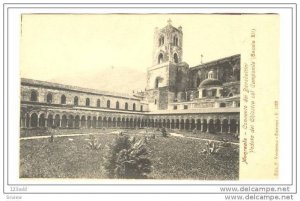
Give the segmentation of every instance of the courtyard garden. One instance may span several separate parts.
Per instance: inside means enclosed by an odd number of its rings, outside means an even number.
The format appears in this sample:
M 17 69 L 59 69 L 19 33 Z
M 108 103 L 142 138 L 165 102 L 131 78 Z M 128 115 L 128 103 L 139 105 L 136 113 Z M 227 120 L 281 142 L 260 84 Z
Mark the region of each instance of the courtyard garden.
M 121 134 L 139 142 L 143 141 L 143 145 L 148 151 L 143 154 L 152 162 L 148 164 L 150 168 L 147 173 L 147 179 L 182 179 L 205 180 L 237 180 L 239 177 L 239 148 L 238 141 L 227 136 L 221 136 L 206 134 L 180 133 L 180 132 L 167 131 L 167 136 L 162 135 L 161 131 L 155 130 L 136 129 L 138 130 L 123 130 Z M 121 130 L 114 130 L 110 129 L 104 130 L 99 129 L 89 130 L 73 130 L 56 131 L 47 137 L 38 137 L 47 135 L 50 131 L 27 131 L 26 136 L 38 136 L 33 139 L 22 138 L 20 141 L 20 178 L 93 178 L 104 179 L 111 178 L 107 173 L 107 165 L 105 162 L 110 146 L 120 135 Z M 138 146 L 133 143 L 133 147 Z M 23 132 L 20 136 L 24 136 Z

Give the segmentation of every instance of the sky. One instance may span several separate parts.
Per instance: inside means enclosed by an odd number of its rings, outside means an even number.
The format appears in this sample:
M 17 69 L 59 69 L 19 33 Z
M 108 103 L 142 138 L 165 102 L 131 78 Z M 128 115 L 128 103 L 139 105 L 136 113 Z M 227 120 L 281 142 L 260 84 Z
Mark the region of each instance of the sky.
M 81 14 L 26 14 L 22 16 L 21 55 L 20 73 L 21 77 L 54 82 L 108 91 L 113 91 L 125 93 L 130 93 L 134 90 L 143 90 L 146 85 L 146 69 L 152 65 L 153 38 L 155 26 L 161 28 L 167 25 L 167 21 L 171 18 L 173 27 L 182 26 L 183 34 L 183 61 L 187 62 L 190 67 L 201 64 L 201 54 L 203 54 L 203 63 L 240 53 L 240 49 L 244 36 L 241 24 L 246 23 L 241 16 L 233 15 L 176 14 L 171 15 L 165 14 Z

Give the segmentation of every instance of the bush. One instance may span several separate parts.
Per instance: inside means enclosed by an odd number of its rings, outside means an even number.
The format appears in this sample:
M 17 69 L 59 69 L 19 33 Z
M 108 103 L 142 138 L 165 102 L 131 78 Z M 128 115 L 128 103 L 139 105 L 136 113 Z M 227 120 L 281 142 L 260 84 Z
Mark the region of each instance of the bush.
M 163 127 L 161 130 L 162 137 L 167 137 L 167 132 L 165 128 Z
M 219 153 L 221 147 L 215 142 L 209 141 L 205 143 L 205 147 L 206 145 L 205 149 L 203 149 L 202 153 L 209 154 L 215 154 Z
M 94 135 L 90 135 L 89 138 L 88 145 L 87 143 L 87 148 L 93 150 L 99 150 L 101 145 L 95 137 Z
M 114 140 L 108 147 L 108 149 L 104 158 L 104 168 L 106 171 L 109 178 L 115 178 L 134 179 L 147 178 L 147 174 L 151 172 L 151 165 L 152 165 L 151 161 L 148 157 L 148 151 L 145 143 L 142 139 L 138 140 L 134 137 L 129 138 L 129 135 L 118 135 Z

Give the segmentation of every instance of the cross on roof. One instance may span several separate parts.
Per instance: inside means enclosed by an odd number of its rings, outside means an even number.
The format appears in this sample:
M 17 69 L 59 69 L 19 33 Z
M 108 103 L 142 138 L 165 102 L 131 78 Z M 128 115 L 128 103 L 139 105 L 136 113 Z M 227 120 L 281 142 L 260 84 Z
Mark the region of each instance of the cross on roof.
M 172 23 L 172 21 L 169 17 L 169 20 L 167 21 L 170 26 Z

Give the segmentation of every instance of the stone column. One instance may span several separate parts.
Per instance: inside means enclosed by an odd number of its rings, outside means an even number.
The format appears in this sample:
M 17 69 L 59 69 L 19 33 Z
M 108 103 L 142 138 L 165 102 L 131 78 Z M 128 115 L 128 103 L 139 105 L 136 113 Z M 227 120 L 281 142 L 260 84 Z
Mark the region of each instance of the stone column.
M 220 123 L 220 132 L 223 133 L 223 125 L 224 124 Z
M 239 123 L 237 121 L 236 126 L 236 134 L 239 134 Z
M 20 127 L 23 128 L 24 128 L 24 118 L 21 117 L 20 120 Z
M 48 118 L 45 118 L 45 128 L 49 127 L 48 126 Z
M 29 117 L 29 123 L 28 128 L 31 128 L 31 117 Z
M 70 121 L 69 123 L 70 119 L 66 118 L 66 128 L 69 128 L 69 125 Z
M 228 132 L 226 133 L 231 133 L 231 123 L 229 118 L 228 123 Z
M 62 124 L 61 126 L 62 122 L 61 117 L 59 120 L 59 128 L 61 128 Z
M 40 124 L 39 126 L 40 122 L 40 118 L 38 116 L 37 121 L 37 128 L 40 128 Z
M 200 131 L 203 132 L 204 132 L 204 120 L 200 120 L 201 122 L 200 127 Z

